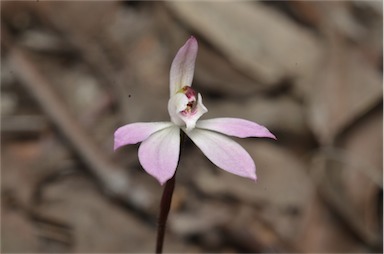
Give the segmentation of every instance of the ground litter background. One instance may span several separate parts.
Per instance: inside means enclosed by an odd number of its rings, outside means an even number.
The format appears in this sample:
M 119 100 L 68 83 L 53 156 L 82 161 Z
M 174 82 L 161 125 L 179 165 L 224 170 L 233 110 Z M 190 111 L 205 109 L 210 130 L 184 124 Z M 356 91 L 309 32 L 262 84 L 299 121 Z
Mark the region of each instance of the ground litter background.
M 6 253 L 109 253 L 154 252 L 157 214 L 162 188 L 155 179 L 146 174 L 138 162 L 136 146 L 130 146 L 113 153 L 113 131 L 127 122 L 169 121 L 167 109 L 170 64 L 177 51 L 192 34 L 198 39 L 199 46 L 193 87 L 202 94 L 208 112 L 203 118 L 226 117 L 240 117 L 266 125 L 279 140 L 259 139 L 237 140 L 256 161 L 258 179 L 256 183 L 225 172 L 215 167 L 191 142 L 187 142 L 177 175 L 176 186 L 165 241 L 165 252 L 229 252 L 233 253 L 248 252 L 340 252 L 382 252 L 383 124 L 383 98 L 382 1 L 324 1 L 158 2 L 111 1 L 97 2 L 51 2 L 35 1 L 25 2 L 1 1 L 1 252 Z

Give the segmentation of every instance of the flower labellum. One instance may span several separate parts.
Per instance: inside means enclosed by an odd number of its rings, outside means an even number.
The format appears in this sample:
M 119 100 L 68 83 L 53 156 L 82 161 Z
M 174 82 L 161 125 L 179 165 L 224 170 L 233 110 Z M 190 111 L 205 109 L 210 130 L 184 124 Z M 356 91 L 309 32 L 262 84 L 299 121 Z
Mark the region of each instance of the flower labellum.
M 276 138 L 267 128 L 251 121 L 237 118 L 217 118 L 206 120 L 198 120 L 202 115 L 208 112 L 207 108 L 203 105 L 201 94 L 196 92 L 191 86 L 193 78 L 198 45 L 197 40 L 192 36 L 179 50 L 172 63 L 170 73 L 170 98 L 168 104 L 168 111 L 172 122 L 145 122 L 128 124 L 117 129 L 114 135 L 114 150 L 126 145 L 142 142 L 138 152 L 139 160 L 144 170 L 163 184 L 175 174 L 178 162 L 180 150 L 180 129 L 196 144 L 212 163 L 222 169 L 234 174 L 256 180 L 256 168 L 253 160 L 245 149 L 226 135 L 242 138 L 251 137 L 259 137 Z

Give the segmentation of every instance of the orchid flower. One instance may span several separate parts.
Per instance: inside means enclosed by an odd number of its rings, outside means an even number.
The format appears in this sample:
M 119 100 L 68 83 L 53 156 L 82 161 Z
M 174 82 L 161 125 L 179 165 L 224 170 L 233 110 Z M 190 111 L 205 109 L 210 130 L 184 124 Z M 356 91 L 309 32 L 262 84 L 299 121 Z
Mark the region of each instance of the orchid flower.
M 199 120 L 200 117 L 208 111 L 203 103 L 201 94 L 196 92 L 191 86 L 194 74 L 195 62 L 198 49 L 197 40 L 192 36 L 179 50 L 172 63 L 170 73 L 170 98 L 168 104 L 168 111 L 172 122 L 142 122 L 125 125 L 117 129 L 114 135 L 114 150 L 126 145 L 142 142 L 138 151 L 139 160 L 145 171 L 157 179 L 161 185 L 174 176 L 178 164 L 180 149 L 180 131 L 184 132 L 201 150 L 209 160 L 219 168 L 234 174 L 256 180 L 256 167 L 254 161 L 245 149 L 226 135 L 242 138 L 251 137 L 264 137 L 276 139 L 274 135 L 265 127 L 247 120 L 235 118 L 217 118 L 206 120 Z

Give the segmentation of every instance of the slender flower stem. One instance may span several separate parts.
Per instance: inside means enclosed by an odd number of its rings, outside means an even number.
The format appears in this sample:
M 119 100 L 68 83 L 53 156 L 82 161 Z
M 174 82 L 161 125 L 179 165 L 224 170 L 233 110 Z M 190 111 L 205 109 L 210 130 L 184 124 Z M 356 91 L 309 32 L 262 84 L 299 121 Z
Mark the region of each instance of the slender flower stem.
M 162 253 L 166 223 L 170 208 L 173 193 L 175 184 L 175 179 L 176 173 L 173 177 L 166 182 L 163 193 L 160 206 L 160 213 L 158 221 L 158 231 L 157 238 L 156 253 Z
M 157 240 L 156 247 L 156 253 L 162 253 L 164 239 L 166 224 L 171 204 L 173 194 L 176 180 L 176 171 L 172 178 L 167 181 L 164 188 L 160 205 L 160 212 L 158 220 Z M 180 163 L 180 160 L 182 152 L 184 148 L 184 144 L 186 139 L 186 134 L 183 132 L 181 132 L 181 140 L 179 161 L 178 164 Z

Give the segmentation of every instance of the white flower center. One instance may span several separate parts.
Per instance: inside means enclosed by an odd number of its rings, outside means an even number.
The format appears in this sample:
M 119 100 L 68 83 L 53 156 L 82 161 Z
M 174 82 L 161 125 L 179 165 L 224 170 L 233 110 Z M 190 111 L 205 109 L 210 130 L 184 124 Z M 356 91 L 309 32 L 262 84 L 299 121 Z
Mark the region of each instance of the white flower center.
M 181 126 L 186 126 L 187 131 L 188 131 L 194 128 L 198 119 L 205 113 L 208 111 L 202 103 L 202 99 L 200 94 L 197 94 L 195 90 L 188 86 L 184 86 L 174 95 L 170 99 L 168 104 L 168 108 L 171 119 L 174 124 Z

